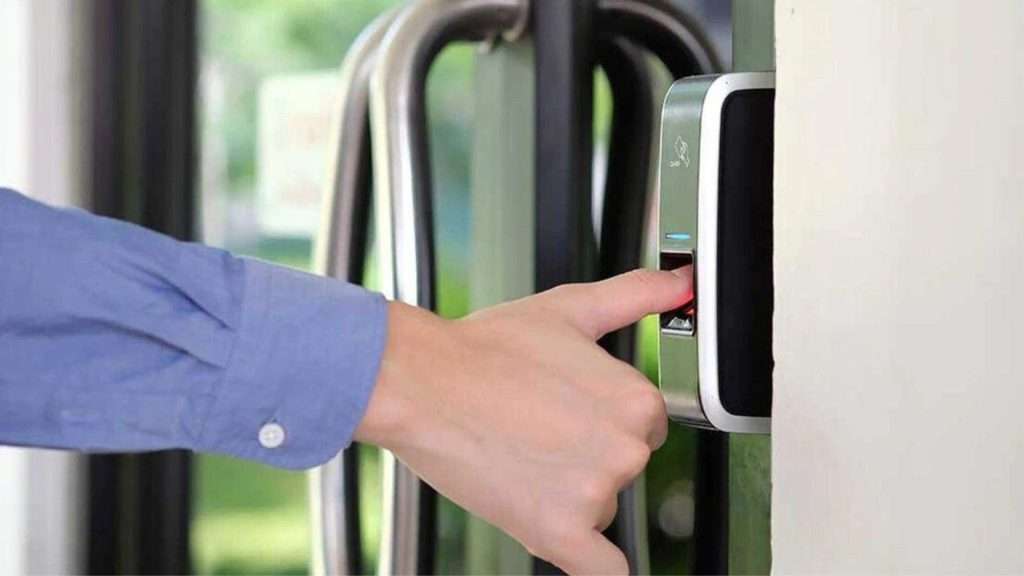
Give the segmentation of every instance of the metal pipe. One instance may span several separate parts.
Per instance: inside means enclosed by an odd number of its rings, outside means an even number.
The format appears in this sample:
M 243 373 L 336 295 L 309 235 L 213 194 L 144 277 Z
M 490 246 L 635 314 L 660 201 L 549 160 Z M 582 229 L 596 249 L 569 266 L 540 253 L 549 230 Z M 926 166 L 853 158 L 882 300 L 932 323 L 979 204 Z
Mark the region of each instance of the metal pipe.
M 669 0 L 598 0 L 597 7 L 599 28 L 603 34 L 620 35 L 653 52 L 666 66 L 675 78 L 691 75 L 723 71 L 723 65 L 708 39 L 699 33 L 700 28 Z
M 535 262 L 534 289 L 539 292 L 562 284 L 595 280 L 597 248 L 592 218 L 593 108 L 593 90 L 596 17 L 593 0 L 541 0 L 532 7 L 531 30 L 534 47 L 535 103 L 534 126 Z M 539 561 L 535 564 L 535 574 L 556 573 L 554 567 Z
M 407 7 L 389 29 L 371 83 L 371 129 L 373 137 L 374 195 L 377 209 L 375 223 L 380 248 L 379 263 L 384 279 L 393 278 L 393 283 L 383 286 L 385 294 L 403 302 L 431 309 L 435 307 L 434 281 L 435 269 L 432 228 L 431 183 L 426 116 L 425 89 L 427 74 L 434 58 L 446 44 L 453 41 L 485 39 L 516 27 L 527 7 L 527 0 L 424 0 Z M 412 471 L 388 454 L 384 462 L 384 505 L 378 573 L 387 574 L 432 573 L 432 546 L 422 541 L 433 528 L 433 520 L 424 497 L 429 495 Z
M 337 94 L 334 121 L 336 125 L 331 137 L 328 154 L 334 160 L 329 164 L 326 185 L 324 219 L 318 239 L 315 261 L 319 272 L 354 283 L 362 283 L 367 250 L 366 241 L 368 222 L 366 218 L 372 195 L 371 184 L 371 149 L 369 125 L 370 81 L 377 62 L 380 44 L 398 13 L 393 10 L 378 16 L 356 39 L 348 51 L 339 70 L 339 89 Z
M 364 281 L 371 193 L 371 164 L 369 134 L 369 84 L 381 40 L 395 16 L 394 10 L 380 16 L 359 35 L 347 53 L 339 70 L 339 84 L 329 154 L 330 161 L 326 182 L 324 219 L 318 236 L 314 259 L 316 269 L 320 274 L 358 284 Z M 357 451 L 354 445 L 309 474 L 313 541 L 312 569 L 315 574 L 361 574 L 360 550 Z

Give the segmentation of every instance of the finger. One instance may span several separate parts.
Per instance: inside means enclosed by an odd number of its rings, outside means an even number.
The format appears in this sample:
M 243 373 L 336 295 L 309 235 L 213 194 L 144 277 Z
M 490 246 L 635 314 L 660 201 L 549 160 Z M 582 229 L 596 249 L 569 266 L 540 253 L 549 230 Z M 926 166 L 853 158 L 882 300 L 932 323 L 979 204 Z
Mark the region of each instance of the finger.
M 664 407 L 664 400 L 662 406 L 662 415 L 655 419 L 652 423 L 652 427 L 647 437 L 647 443 L 653 452 L 661 448 L 667 440 L 668 432 L 668 421 L 667 412 Z
M 638 400 L 640 415 L 649 426 L 646 440 L 652 451 L 658 450 L 667 440 L 668 430 L 668 421 L 667 408 L 664 397 L 660 391 L 648 382 L 645 394 Z
M 556 565 L 571 575 L 628 575 L 629 571 L 628 563 L 622 551 L 615 546 L 599 532 L 593 530 L 582 536 L 580 541 L 570 552 L 571 556 L 552 560 Z
M 598 282 L 579 285 L 577 293 L 571 302 L 564 302 L 577 325 L 595 338 L 633 323 L 650 314 L 664 312 L 681 306 L 693 298 L 692 283 L 692 266 L 687 266 L 670 272 L 645 269 L 639 269 Z
M 617 365 L 621 366 L 621 378 L 620 394 L 613 396 L 611 409 L 625 420 L 626 430 L 635 434 L 645 440 L 651 451 L 656 450 L 662 446 L 667 438 L 668 428 L 667 408 L 664 397 L 658 388 L 649 381 L 645 375 L 635 368 L 623 362 L 616 360 Z
M 618 497 L 611 497 L 606 503 L 599 516 L 596 527 L 598 530 L 603 531 L 611 525 L 617 515 L 618 507 Z

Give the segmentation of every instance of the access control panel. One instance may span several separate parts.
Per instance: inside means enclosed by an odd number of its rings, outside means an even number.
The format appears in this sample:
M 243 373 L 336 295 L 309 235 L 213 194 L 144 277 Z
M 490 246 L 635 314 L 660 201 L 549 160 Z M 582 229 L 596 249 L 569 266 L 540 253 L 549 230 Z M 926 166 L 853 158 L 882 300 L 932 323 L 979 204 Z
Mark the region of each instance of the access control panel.
M 672 419 L 694 426 L 732 432 L 768 433 L 770 429 L 773 360 L 772 351 L 773 282 L 772 241 L 774 74 L 758 72 L 692 77 L 673 83 L 664 103 L 661 125 L 659 247 L 661 269 L 670 270 L 688 264 L 694 265 L 695 299 L 683 307 L 661 315 L 659 340 L 660 386 Z

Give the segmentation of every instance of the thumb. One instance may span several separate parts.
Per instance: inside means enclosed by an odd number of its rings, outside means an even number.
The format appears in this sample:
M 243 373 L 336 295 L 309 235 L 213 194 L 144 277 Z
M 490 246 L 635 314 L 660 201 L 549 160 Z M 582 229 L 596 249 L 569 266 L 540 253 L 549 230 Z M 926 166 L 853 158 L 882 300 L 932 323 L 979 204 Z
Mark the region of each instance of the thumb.
M 560 303 L 569 313 L 576 325 L 590 334 L 596 339 L 607 333 L 631 324 L 650 314 L 665 312 L 681 306 L 693 298 L 692 281 L 692 266 L 687 266 L 671 271 L 660 271 L 648 269 L 637 269 L 599 282 L 577 285 L 574 290 L 566 295 L 568 301 Z

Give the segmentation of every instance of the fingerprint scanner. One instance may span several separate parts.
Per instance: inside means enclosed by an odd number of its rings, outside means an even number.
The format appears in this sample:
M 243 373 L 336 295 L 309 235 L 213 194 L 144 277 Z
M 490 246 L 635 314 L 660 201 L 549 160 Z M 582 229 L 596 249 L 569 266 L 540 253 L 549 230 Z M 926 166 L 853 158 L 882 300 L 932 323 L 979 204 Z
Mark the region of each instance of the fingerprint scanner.
M 696 330 L 696 308 L 695 298 L 688 301 L 678 308 L 660 314 L 660 325 L 663 334 L 686 337 L 694 337 Z M 662 252 L 660 259 L 660 269 L 670 271 L 688 265 L 693 265 L 693 252 L 686 252 Z

